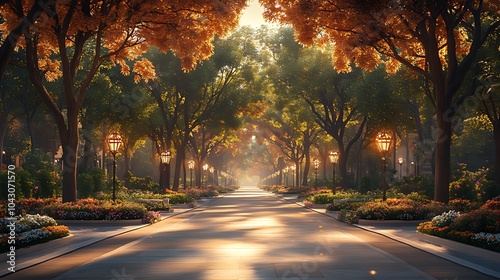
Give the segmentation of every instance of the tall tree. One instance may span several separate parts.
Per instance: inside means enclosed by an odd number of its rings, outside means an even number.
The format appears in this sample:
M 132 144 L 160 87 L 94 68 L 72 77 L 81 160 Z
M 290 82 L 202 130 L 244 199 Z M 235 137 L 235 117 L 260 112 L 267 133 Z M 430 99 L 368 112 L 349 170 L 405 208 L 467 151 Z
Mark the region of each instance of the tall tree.
M 464 101 L 474 91 L 459 91 L 477 55 L 489 36 L 499 28 L 500 20 L 498 13 L 500 2 L 492 0 L 472 0 L 374 1 L 341 0 L 327 1 L 302 0 L 291 3 L 284 0 L 260 0 L 265 8 L 265 16 L 269 19 L 292 25 L 297 30 L 297 39 L 305 44 L 334 42 L 333 63 L 338 70 L 349 70 L 351 61 L 365 69 L 372 69 L 380 63 L 386 63 L 388 72 L 395 72 L 400 64 L 422 76 L 432 83 L 433 91 L 429 93 L 435 105 L 438 135 L 435 145 L 435 187 L 434 200 L 448 202 L 449 198 L 448 187 L 451 173 L 450 162 L 450 150 L 453 118 Z
M 481 84 L 478 91 L 477 97 L 480 101 L 482 105 L 481 111 L 487 116 L 493 127 L 493 139 L 495 151 L 494 169 L 496 188 L 497 186 L 497 193 L 500 193 L 500 71 L 500 59 L 497 57 L 493 57 L 488 60 L 481 62 L 482 68 L 481 74 L 478 78 Z
M 215 34 L 224 35 L 236 26 L 239 13 L 245 6 L 245 0 L 232 1 L 228 3 L 221 1 L 161 1 L 153 2 L 101 1 L 97 3 L 87 0 L 72 0 L 64 2 L 57 2 L 50 17 L 41 15 L 40 20 L 45 21 L 46 25 L 24 30 L 24 46 L 26 50 L 28 70 L 31 79 L 52 115 L 58 128 L 63 150 L 64 165 L 63 170 L 63 202 L 76 201 L 76 174 L 78 139 L 78 117 L 84 97 L 97 71 L 105 61 L 110 60 L 122 66 L 122 72 L 126 74 L 131 71 L 124 59 L 135 59 L 151 45 L 157 46 L 163 51 L 171 50 L 180 58 L 185 69 L 191 69 L 198 61 L 208 58 L 212 53 L 211 42 Z M 18 7 L 3 5 L 1 11 L 5 21 L 2 27 L 9 31 L 16 27 L 24 18 L 24 14 L 17 13 Z M 146 80 L 154 77 L 153 65 L 145 59 L 134 64 L 133 71 L 140 74 Z M 63 90 L 62 96 L 49 91 L 46 83 L 60 78 Z M 82 56 L 89 56 L 90 67 L 81 67 Z M 67 113 L 65 117 L 61 107 L 57 106 L 57 100 L 62 100 Z

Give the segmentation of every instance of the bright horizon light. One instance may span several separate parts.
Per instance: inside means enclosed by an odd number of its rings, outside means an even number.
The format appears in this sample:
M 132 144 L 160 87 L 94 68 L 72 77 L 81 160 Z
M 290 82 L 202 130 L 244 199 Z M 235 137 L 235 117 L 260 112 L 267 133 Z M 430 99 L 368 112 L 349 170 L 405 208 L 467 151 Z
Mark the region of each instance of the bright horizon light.
M 248 7 L 244 9 L 242 14 L 241 14 L 239 26 L 250 26 L 253 28 L 258 28 L 262 25 L 274 25 L 270 23 L 265 21 L 262 14 L 263 14 L 264 9 L 259 4 L 258 0 L 250 0 L 249 5 Z

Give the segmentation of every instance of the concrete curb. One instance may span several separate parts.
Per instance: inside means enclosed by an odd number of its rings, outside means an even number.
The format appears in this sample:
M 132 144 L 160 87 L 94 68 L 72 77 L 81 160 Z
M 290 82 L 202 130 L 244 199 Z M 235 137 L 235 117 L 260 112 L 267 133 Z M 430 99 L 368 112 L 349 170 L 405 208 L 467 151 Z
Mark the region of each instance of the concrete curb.
M 131 221 L 128 220 L 121 224 L 117 223 L 110 226 L 134 226 L 123 231 L 117 230 L 116 233 L 100 238 L 92 238 L 78 243 L 63 247 L 48 254 L 20 263 L 16 263 L 16 272 L 39 264 L 61 256 L 110 238 L 112 238 L 154 224 L 142 224 L 135 226 L 125 223 Z M 181 214 L 186 213 L 203 206 L 214 200 L 224 197 L 224 195 L 220 195 L 216 197 L 208 199 L 201 199 L 197 202 L 197 206 L 192 208 L 188 208 L 184 211 L 176 212 L 162 212 L 168 214 L 162 217 L 161 221 L 174 217 Z M 60 239 L 56 239 L 46 243 L 36 244 L 39 245 L 51 243 L 55 245 L 59 241 L 64 241 L 72 236 L 71 235 Z M 104 226 L 104 222 L 121 222 L 119 221 L 103 221 L 103 223 L 95 223 L 87 224 L 83 223 L 84 225 L 89 225 L 94 226 L 99 225 Z M 0 277 L 13 273 L 3 268 L 0 272 Z M 27 250 L 37 245 L 18 249 L 19 250 Z M 86 221 L 80 221 L 76 220 L 76 225 L 82 225 L 82 223 L 77 222 L 88 222 Z M 98 221 L 89 221 L 92 222 L 100 222 Z
M 374 227 L 384 225 L 415 226 L 424 221 L 415 221 L 413 224 L 412 221 L 362 221 L 361 224 L 352 224 L 352 226 L 384 236 L 396 241 L 413 247 L 440 257 L 490 276 L 492 276 L 500 279 L 500 272 L 488 268 L 452 255 L 445 252 L 449 249 L 467 253 L 472 256 L 480 256 L 484 258 L 488 258 L 494 260 L 500 259 L 500 254 L 489 250 L 433 236 L 417 232 L 416 234 L 420 241 L 411 240 L 371 228 L 370 226 Z M 336 213 L 332 212 L 327 212 L 326 209 L 317 209 L 306 207 L 302 202 L 295 199 L 287 199 L 281 195 L 275 195 L 285 201 L 296 204 L 311 211 L 328 216 L 332 218 L 336 219 Z

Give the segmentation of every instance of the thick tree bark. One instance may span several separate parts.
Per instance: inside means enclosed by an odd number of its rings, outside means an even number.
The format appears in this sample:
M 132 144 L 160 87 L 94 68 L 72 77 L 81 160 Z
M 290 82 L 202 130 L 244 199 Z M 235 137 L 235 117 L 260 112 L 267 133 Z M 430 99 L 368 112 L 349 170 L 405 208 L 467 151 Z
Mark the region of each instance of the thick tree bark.
M 493 124 L 494 131 L 493 132 L 494 135 L 495 151 L 494 174 L 495 178 L 496 188 L 496 193 L 499 194 L 500 192 L 500 120 L 496 120 Z
M 175 191 L 178 191 L 179 189 L 181 169 L 182 165 L 184 161 L 184 149 L 181 147 L 177 147 L 176 151 L 177 151 L 175 159 L 174 177 L 173 184 L 173 188 L 171 188 Z
M 159 166 L 160 180 L 160 193 L 165 193 L 167 188 L 166 185 L 166 181 L 167 179 L 165 171 L 166 165 L 166 164 L 160 162 Z
M 88 170 L 90 166 L 91 152 L 91 145 L 92 145 L 91 141 L 88 137 L 86 133 L 83 133 L 84 144 L 83 155 L 81 159 L 80 172 L 84 172 Z
M 78 120 L 77 111 L 72 114 L 68 113 L 67 122 L 68 120 L 68 128 L 59 128 L 59 134 L 63 149 L 63 189 L 62 202 L 76 202 L 77 198 L 77 183 L 76 179 L 77 169 L 77 163 L 78 139 L 79 141 L 78 132 Z

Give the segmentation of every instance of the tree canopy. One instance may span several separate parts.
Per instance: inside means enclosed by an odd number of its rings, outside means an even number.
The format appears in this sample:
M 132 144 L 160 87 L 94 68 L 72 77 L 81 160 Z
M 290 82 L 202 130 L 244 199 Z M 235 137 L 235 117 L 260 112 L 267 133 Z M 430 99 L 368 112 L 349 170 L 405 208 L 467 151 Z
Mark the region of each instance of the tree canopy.
M 460 91 L 465 79 L 477 57 L 479 51 L 488 39 L 500 26 L 500 17 L 498 13 L 500 6 L 500 0 L 455 0 L 451 1 L 443 0 L 404 1 L 398 0 L 372 1 L 344 0 L 323 1 L 307 0 L 292 1 L 280 0 L 260 0 L 265 8 L 265 17 L 271 20 L 292 25 L 296 32 L 297 41 L 307 45 L 333 43 L 332 56 L 333 64 L 338 71 L 351 71 L 351 62 L 364 69 L 372 69 L 384 62 L 388 72 L 395 73 L 401 66 L 405 66 L 415 74 L 421 75 L 432 84 L 433 91 L 428 92 L 436 107 L 437 137 L 435 143 L 435 199 L 444 202 L 449 200 L 448 186 L 451 174 L 450 163 L 450 150 L 454 119 L 458 110 L 466 98 L 474 93 L 473 89 Z

